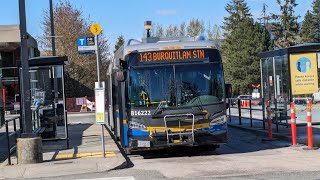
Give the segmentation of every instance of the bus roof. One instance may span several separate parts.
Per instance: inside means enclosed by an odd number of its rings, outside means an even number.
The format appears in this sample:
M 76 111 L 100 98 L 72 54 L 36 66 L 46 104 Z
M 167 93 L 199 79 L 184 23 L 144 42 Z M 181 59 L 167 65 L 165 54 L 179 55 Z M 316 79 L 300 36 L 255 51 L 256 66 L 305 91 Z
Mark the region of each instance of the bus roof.
M 179 37 L 173 38 L 158 38 L 154 37 L 152 38 L 148 38 L 144 39 L 141 41 L 133 40 L 129 40 L 124 48 L 125 51 L 124 54 L 125 55 L 132 51 L 144 52 L 145 51 L 155 51 L 173 49 L 184 49 L 205 48 L 212 48 L 212 47 L 216 48 L 216 44 L 212 41 L 205 40 L 200 38 Z
M 156 37 L 146 38 L 142 39 L 142 41 L 131 39 L 125 42 L 124 45 L 119 48 L 115 53 L 113 65 L 115 68 L 118 64 L 120 59 L 124 59 L 125 55 L 129 54 L 131 52 L 136 51 L 141 52 L 150 51 L 154 51 L 178 49 L 187 49 L 208 48 L 217 48 L 216 44 L 212 41 L 207 40 L 202 36 L 201 36 L 193 38 L 194 37 L 182 37 L 162 38 Z

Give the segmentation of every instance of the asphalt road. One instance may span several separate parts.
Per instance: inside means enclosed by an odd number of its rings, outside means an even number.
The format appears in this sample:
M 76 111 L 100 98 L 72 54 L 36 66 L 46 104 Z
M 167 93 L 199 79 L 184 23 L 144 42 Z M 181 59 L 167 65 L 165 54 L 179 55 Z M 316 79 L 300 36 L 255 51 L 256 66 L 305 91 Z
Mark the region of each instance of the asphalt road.
M 229 142 L 215 150 L 210 147 L 184 148 L 173 148 L 173 149 L 149 152 L 128 156 L 132 164 L 129 168 L 113 170 L 108 172 L 89 174 L 79 174 L 71 176 L 58 177 L 54 178 L 40 178 L 43 179 L 101 179 L 99 180 L 108 179 L 130 180 L 135 179 L 320 179 L 320 163 L 318 160 L 320 155 L 320 151 L 305 151 L 300 147 L 289 147 L 290 143 L 283 141 L 277 141 L 267 142 L 260 140 L 265 137 L 258 136 L 252 133 L 237 129 L 229 128 Z
M 130 167 L 101 173 L 85 174 L 78 174 L 70 176 L 66 176 L 50 178 L 40 178 L 43 179 L 50 179 L 54 180 L 65 179 L 93 179 L 106 180 L 115 179 L 119 180 L 146 179 L 236 179 L 320 179 L 320 150 L 312 151 L 305 151 L 300 147 L 290 147 L 290 142 L 280 141 L 262 141 L 263 137 L 257 135 L 253 133 L 229 127 L 229 139 L 228 143 L 215 150 L 211 147 L 177 148 L 142 153 L 128 156 L 130 160 Z M 69 123 L 94 123 L 94 113 L 88 113 L 86 114 L 73 114 L 69 116 Z

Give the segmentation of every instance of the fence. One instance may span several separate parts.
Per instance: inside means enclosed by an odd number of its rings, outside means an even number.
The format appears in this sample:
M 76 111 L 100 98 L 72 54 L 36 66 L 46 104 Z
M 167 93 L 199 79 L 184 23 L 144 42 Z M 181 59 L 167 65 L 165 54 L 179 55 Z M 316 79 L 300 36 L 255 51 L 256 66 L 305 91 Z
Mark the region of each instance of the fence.
M 78 100 L 79 102 L 79 99 L 84 99 L 85 97 L 76 97 L 74 98 L 66 98 L 66 104 L 67 112 L 80 112 L 81 110 L 82 104 L 84 103 L 86 102 L 84 102 L 80 104 L 78 104 L 80 103 L 76 101 Z M 95 100 L 95 97 L 86 97 L 87 101 L 88 100 L 92 102 L 96 101 Z
M 239 122 L 239 125 L 243 125 L 242 120 L 245 119 L 249 119 L 250 121 L 250 126 L 253 127 L 253 121 L 260 121 L 262 124 L 263 129 L 266 129 L 266 102 L 264 98 L 251 99 L 247 98 L 229 98 L 228 101 L 231 105 L 229 109 L 229 121 L 233 120 L 235 119 L 231 117 L 237 117 Z M 288 115 L 290 108 L 286 108 L 288 106 L 286 102 L 281 103 L 275 101 L 271 107 L 270 106 L 272 117 L 272 123 L 275 124 L 277 133 L 279 130 L 279 125 L 282 125 L 288 127 L 290 126 L 290 122 L 287 120 L 290 120 L 290 116 L 288 116 Z M 257 112 L 258 111 L 260 115 L 256 114 L 254 118 L 253 116 L 253 112 Z M 305 124 L 298 124 L 302 126 Z M 247 106 L 245 103 L 242 102 L 247 102 Z M 246 116 L 243 115 L 246 114 Z M 232 110 L 235 109 L 237 110 Z
M 20 117 L 16 117 L 6 120 L 5 121 L 6 131 L 7 149 L 8 161 L 8 165 L 11 165 L 11 155 L 16 149 L 17 138 L 20 137 L 21 132 Z M 10 132 L 9 129 L 9 123 L 12 122 L 13 122 L 13 132 Z M 17 131 L 17 124 L 16 120 L 19 120 L 19 128 Z M 14 137 L 14 144 L 11 144 L 11 137 Z
M 245 118 L 249 118 L 250 122 L 250 126 L 253 127 L 253 121 L 261 121 L 263 127 L 265 130 L 265 102 L 264 98 L 258 98 L 254 99 L 244 98 L 238 99 L 240 98 L 229 98 L 228 101 L 230 105 L 229 112 L 229 121 L 231 124 L 232 120 L 232 116 L 238 117 L 239 125 L 242 125 L 242 119 Z M 260 112 L 262 117 L 261 119 L 257 117 L 254 118 L 253 116 L 253 112 Z M 246 117 L 243 116 L 244 112 L 249 112 L 249 117 L 245 116 Z M 231 110 L 233 109 L 237 109 L 235 111 Z

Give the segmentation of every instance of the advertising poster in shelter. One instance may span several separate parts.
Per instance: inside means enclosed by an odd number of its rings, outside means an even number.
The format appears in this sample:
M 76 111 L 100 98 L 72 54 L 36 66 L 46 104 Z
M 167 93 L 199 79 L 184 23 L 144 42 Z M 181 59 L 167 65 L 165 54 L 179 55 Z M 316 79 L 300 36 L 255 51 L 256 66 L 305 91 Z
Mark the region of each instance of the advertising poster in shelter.
M 290 54 L 290 63 L 291 79 L 292 95 L 310 94 L 318 92 L 318 82 L 317 61 L 317 54 L 315 53 L 304 53 L 302 54 Z

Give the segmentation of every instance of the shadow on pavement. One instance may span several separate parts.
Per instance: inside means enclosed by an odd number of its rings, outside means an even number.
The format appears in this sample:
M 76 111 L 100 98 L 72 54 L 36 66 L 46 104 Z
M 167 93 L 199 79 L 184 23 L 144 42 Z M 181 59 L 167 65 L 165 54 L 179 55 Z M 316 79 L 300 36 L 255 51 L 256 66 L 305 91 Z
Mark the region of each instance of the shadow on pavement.
M 130 159 L 126 153 L 124 149 L 119 142 L 115 136 L 109 128 L 105 125 L 104 126 L 105 128 L 108 132 L 117 146 L 120 151 L 120 152 L 124 158 L 125 158 L 126 162 L 117 167 L 116 167 L 111 170 L 123 169 L 128 168 L 132 168 L 134 165 L 132 161 Z
M 82 134 L 90 127 L 94 124 L 70 124 L 68 125 L 69 131 L 69 147 L 67 147 L 67 140 L 53 140 L 48 141 L 44 140 L 43 143 L 43 152 L 55 152 L 61 150 L 70 149 L 74 149 L 74 153 L 77 153 L 77 150 L 80 145 L 82 145 L 83 141 L 84 140 L 82 139 L 87 137 Z
M 278 140 L 269 142 L 269 141 L 264 142 L 262 140 L 264 137 L 251 132 L 249 132 L 235 128 L 229 127 L 228 138 L 228 143 L 220 145 L 218 149 L 216 146 L 212 145 L 201 146 L 189 147 L 178 146 L 160 150 L 137 152 L 131 155 L 132 158 L 136 155 L 141 156 L 145 159 L 162 158 L 188 157 L 195 156 L 209 156 L 213 155 L 234 154 L 256 152 L 266 150 L 281 148 L 290 146 L 290 142 L 280 141 Z
M 84 133 L 87 129 L 93 125 L 94 124 L 70 124 L 68 125 L 69 131 L 69 148 L 67 145 L 67 140 L 44 140 L 42 141 L 43 149 L 43 153 L 54 152 L 54 154 L 51 160 L 55 160 L 56 156 L 58 155 L 60 151 L 68 149 L 73 149 L 73 153 L 78 153 L 78 147 L 82 146 L 85 138 L 86 140 L 84 141 L 88 141 L 97 139 L 97 137 L 89 134 L 88 136 L 84 135 Z M 4 162 L 7 158 L 8 154 L 6 133 L 4 132 L 0 132 L 0 163 Z M 13 136 L 9 139 L 12 146 L 15 142 L 15 138 Z M 12 156 L 15 156 L 15 153 L 13 153 Z

